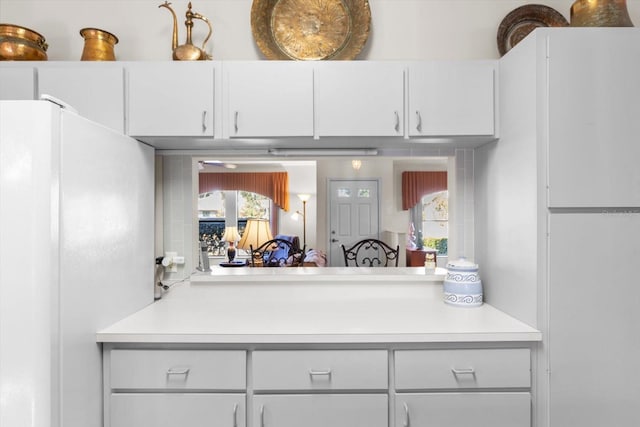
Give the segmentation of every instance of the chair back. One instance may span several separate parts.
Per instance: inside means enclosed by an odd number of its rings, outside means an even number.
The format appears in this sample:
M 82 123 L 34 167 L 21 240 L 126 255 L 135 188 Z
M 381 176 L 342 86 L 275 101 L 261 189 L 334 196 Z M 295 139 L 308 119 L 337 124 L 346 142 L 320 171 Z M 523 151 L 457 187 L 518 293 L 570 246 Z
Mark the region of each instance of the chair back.
M 250 258 L 252 267 L 272 267 L 295 266 L 303 266 L 304 252 L 305 248 L 300 249 L 295 247 L 294 243 L 288 240 L 276 238 L 265 242 L 255 249 L 250 245 L 251 254 Z
M 381 240 L 371 238 L 362 240 L 356 243 L 351 247 L 347 249 L 344 245 L 341 245 L 344 254 L 345 266 L 354 266 L 358 267 L 362 266 L 371 267 L 398 267 L 399 251 L 399 245 L 393 248 Z

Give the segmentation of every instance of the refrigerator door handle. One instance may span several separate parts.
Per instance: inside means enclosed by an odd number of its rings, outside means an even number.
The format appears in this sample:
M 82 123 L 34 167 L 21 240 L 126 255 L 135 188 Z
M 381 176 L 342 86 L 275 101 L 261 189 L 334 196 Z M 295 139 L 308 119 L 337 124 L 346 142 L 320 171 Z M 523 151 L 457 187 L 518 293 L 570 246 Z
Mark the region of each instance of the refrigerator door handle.
M 79 114 L 78 111 L 69 104 L 55 97 L 48 94 L 41 94 L 40 99 L 41 100 L 48 101 L 56 105 L 65 110 L 70 111 L 76 114 Z

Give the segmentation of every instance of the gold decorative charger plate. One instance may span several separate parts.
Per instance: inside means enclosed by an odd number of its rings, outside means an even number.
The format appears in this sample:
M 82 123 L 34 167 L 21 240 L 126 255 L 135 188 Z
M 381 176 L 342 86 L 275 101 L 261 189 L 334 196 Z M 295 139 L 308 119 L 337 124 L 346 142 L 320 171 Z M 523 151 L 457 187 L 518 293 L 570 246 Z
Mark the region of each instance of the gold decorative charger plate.
M 500 24 L 498 29 L 497 38 L 498 50 L 502 56 L 506 53 L 537 27 L 564 27 L 569 26 L 569 23 L 561 13 L 554 9 L 545 5 L 529 4 L 517 8 L 507 14 Z
M 286 60 L 345 60 L 354 59 L 362 50 L 368 38 L 370 29 L 371 15 L 368 0 L 253 0 L 251 14 L 251 23 L 253 35 L 257 45 L 267 59 Z

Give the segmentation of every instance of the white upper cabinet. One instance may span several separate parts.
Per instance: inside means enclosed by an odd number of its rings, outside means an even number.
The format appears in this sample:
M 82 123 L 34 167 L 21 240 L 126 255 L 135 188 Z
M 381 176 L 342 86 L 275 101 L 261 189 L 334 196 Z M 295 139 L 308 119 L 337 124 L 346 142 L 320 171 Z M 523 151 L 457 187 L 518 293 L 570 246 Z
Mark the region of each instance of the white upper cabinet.
M 127 65 L 128 81 L 128 134 L 132 136 L 161 136 L 214 137 L 214 89 L 215 63 L 211 61 L 175 62 L 138 63 L 132 62 Z
M 228 62 L 223 63 L 225 98 L 224 122 L 226 127 L 224 133 L 230 137 L 234 137 L 313 136 L 314 129 L 313 112 L 313 69 L 311 63 L 284 61 L 258 61 L 256 62 Z
M 12 64 L 0 64 L 0 99 L 33 99 L 45 92 L 73 106 L 81 115 L 146 142 L 158 148 L 210 148 L 225 139 L 237 138 L 236 144 L 251 144 L 250 138 L 288 138 L 288 146 L 308 147 L 311 138 L 350 137 L 376 137 L 370 143 L 377 146 L 393 146 L 399 140 L 445 137 L 447 143 L 457 144 L 482 143 L 497 138 L 495 85 L 496 61 L 199 61 L 117 62 L 44 62 L 32 67 Z M 352 146 L 347 139 L 340 143 L 344 149 Z
M 72 65 L 66 65 L 52 64 L 39 67 L 38 72 L 38 96 L 45 94 L 53 96 L 68 104 L 82 116 L 124 134 L 125 115 L 124 110 L 124 71 L 122 66 L 112 64 L 84 63 L 79 63 Z
M 479 61 L 447 62 L 432 61 L 428 62 L 413 63 L 409 66 L 408 79 L 409 106 L 408 117 L 408 133 L 409 137 L 468 136 L 483 136 L 495 134 L 495 77 L 496 63 L 492 61 Z
M 640 32 L 634 29 L 616 29 L 616 31 L 567 31 L 548 35 L 548 53 L 549 181 L 549 207 L 619 207 L 640 206 L 640 168 L 638 164 L 640 157 L 640 85 L 638 81 L 640 74 Z
M 35 99 L 35 69 L 31 67 L 0 67 L 0 100 L 31 100 Z
M 316 63 L 316 121 L 317 137 L 336 136 L 404 136 L 404 66 L 398 63 L 390 62 L 338 61 Z

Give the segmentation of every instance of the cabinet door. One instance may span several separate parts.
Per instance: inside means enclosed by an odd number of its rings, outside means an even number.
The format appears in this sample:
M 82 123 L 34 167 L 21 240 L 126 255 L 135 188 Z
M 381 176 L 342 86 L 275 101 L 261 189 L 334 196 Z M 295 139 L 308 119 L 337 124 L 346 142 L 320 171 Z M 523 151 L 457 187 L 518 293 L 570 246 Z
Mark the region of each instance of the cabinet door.
M 245 416 L 245 394 L 218 394 L 198 393 L 186 394 L 113 393 L 110 398 L 110 421 L 105 427 L 242 427 L 246 425 Z
M 316 93 L 317 101 L 316 124 L 318 136 L 402 136 L 404 132 L 403 120 L 404 102 L 404 70 L 401 65 L 393 63 L 350 61 L 333 61 L 316 64 Z
M 313 73 L 312 64 L 300 62 L 284 61 L 243 62 L 224 64 L 225 83 L 228 99 L 227 117 L 226 121 L 229 137 L 309 136 L 313 136 Z
M 75 109 L 82 116 L 124 134 L 124 72 L 122 67 L 112 66 L 105 67 L 101 64 L 87 64 L 82 66 L 64 67 L 43 66 L 38 69 L 38 88 L 39 95 L 45 94 L 50 95 L 63 101 Z
M 603 426 L 630 427 L 640 425 L 640 413 L 637 407 L 640 400 L 640 371 L 635 368 L 640 358 L 640 340 L 638 336 L 640 292 L 637 263 L 640 258 L 640 213 L 603 213 L 554 214 L 550 215 L 549 292 L 550 357 L 549 396 L 550 402 L 549 409 L 552 426 L 598 427 Z
M 530 427 L 531 398 L 529 393 L 525 392 L 503 393 L 440 393 L 418 394 L 396 394 L 395 417 L 394 427 L 444 426 L 449 427 L 466 427 L 470 426 L 493 427 Z
M 28 67 L 0 67 L 0 100 L 31 100 L 35 99 L 35 69 Z
M 129 115 L 128 134 L 132 136 L 171 136 L 214 137 L 214 64 L 210 61 L 186 62 L 175 62 L 143 63 L 133 63 L 127 67 L 128 75 L 128 99 Z
M 408 83 L 409 89 L 409 127 L 408 132 L 410 136 L 462 136 L 491 135 L 495 134 L 495 62 L 487 61 L 442 62 L 435 61 L 410 65 Z
M 351 394 L 322 394 L 308 395 L 259 395 L 254 397 L 253 404 L 253 427 L 301 427 L 388 427 L 388 422 L 387 394 L 369 394 L 365 395 Z
M 594 31 L 563 32 L 550 36 L 548 58 L 549 98 L 549 161 L 549 207 L 581 207 L 640 206 L 640 168 L 637 163 L 640 158 L 640 145 L 637 140 L 640 133 L 640 86 L 637 82 L 640 74 L 640 33 L 629 29 L 617 29 L 613 31 Z

